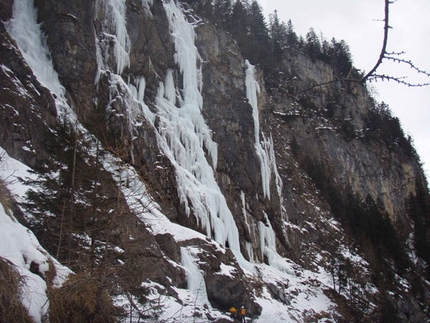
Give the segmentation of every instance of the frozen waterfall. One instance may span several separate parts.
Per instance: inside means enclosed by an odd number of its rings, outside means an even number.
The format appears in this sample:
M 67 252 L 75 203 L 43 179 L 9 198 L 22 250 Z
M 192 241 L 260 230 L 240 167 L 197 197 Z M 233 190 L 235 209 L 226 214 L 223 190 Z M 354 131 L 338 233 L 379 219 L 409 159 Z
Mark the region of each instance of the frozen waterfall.
M 40 29 L 40 24 L 37 23 L 37 12 L 34 6 L 33 0 L 15 0 L 13 3 L 13 18 L 9 21 L 5 23 L 6 28 L 8 32 L 16 42 L 25 60 L 30 67 L 40 83 L 50 90 L 54 95 L 56 102 L 57 111 L 60 116 L 66 113 L 73 118 L 70 107 L 66 103 L 64 87 L 60 83 L 58 75 L 53 66 L 50 52 L 46 43 L 46 37 Z
M 260 139 L 260 126 L 258 106 L 258 95 L 260 92 L 260 87 L 256 77 L 256 68 L 246 59 L 246 79 L 245 81 L 247 98 L 252 108 L 252 113 L 254 121 L 254 127 L 255 147 L 257 155 L 260 161 L 262 181 L 262 185 L 264 196 L 270 199 L 270 185 L 272 174 L 274 175 L 277 189 L 278 196 L 282 198 L 282 181 L 278 173 L 276 163 L 273 139 L 271 135 L 268 139 L 265 134 L 261 131 L 261 142 Z
M 179 196 L 189 214 L 193 211 L 201 227 L 205 229 L 207 236 L 224 245 L 228 245 L 242 264 L 246 266 L 246 262 L 240 251 L 239 236 L 238 230 L 232 214 L 228 207 L 226 200 L 215 179 L 214 169 L 216 169 L 217 159 L 217 145 L 212 139 L 212 134 L 201 113 L 203 105 L 203 99 L 200 91 L 202 87 L 201 64 L 201 59 L 194 43 L 195 37 L 194 26 L 188 22 L 182 11 L 181 6 L 172 0 L 164 4 L 170 26 L 172 36 L 176 51 L 175 57 L 182 79 L 182 88 L 175 87 L 173 69 L 167 72 L 165 82 L 160 84 L 156 101 L 159 119 L 160 145 L 175 166 Z M 205 154 L 208 152 L 210 162 Z

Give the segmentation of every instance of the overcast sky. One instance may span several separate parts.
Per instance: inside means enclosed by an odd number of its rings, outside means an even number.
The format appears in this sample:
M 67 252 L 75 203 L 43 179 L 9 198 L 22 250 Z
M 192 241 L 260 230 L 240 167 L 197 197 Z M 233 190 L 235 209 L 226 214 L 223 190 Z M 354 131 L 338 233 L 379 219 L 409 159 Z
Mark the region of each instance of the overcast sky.
M 317 34 L 323 33 L 329 41 L 333 36 L 338 40 L 344 39 L 350 47 L 355 67 L 368 72 L 377 61 L 380 52 L 383 33 L 383 22 L 384 8 L 383 0 L 259 0 L 266 16 L 276 9 L 281 20 L 285 22 L 291 19 L 297 34 L 304 37 L 312 26 Z M 430 145 L 428 141 L 430 137 L 430 87 L 418 88 L 411 88 L 390 82 L 378 82 L 373 84 L 376 91 L 375 99 L 388 103 L 394 115 L 399 118 L 406 134 L 411 135 L 424 166 L 428 179 L 430 179 Z M 397 0 L 390 8 L 390 25 L 394 28 L 389 31 L 388 52 L 406 52 L 403 58 L 410 60 L 418 67 L 430 72 L 430 0 Z M 408 68 L 401 68 L 398 64 L 384 63 L 377 72 L 398 76 L 407 75 L 410 82 L 430 82 L 430 80 L 419 76 Z

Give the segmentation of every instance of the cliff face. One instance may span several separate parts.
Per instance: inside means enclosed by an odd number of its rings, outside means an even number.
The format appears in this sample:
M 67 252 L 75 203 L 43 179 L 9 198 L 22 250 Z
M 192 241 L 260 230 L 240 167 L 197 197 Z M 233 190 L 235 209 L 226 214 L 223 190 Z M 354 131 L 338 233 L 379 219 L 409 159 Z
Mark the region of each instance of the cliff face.
M 332 80 L 335 71 L 330 65 L 310 59 L 294 48 L 287 49 L 275 72 L 269 75 L 247 61 L 234 39 L 222 29 L 199 17 L 181 2 L 153 0 L 41 1 L 7 0 L 0 4 L 2 86 L 0 90 L 1 130 L 0 145 L 10 157 L 32 168 L 40 180 L 26 181 L 31 194 L 16 196 L 15 217 L 34 231 L 45 249 L 77 274 L 88 271 L 98 278 L 110 297 L 136 321 L 141 317 L 167 322 L 193 317 L 200 321 L 224 319 L 228 307 L 244 305 L 257 322 L 278 321 L 304 322 L 324 318 L 339 322 L 376 322 L 389 318 L 404 322 L 423 322 L 428 314 L 428 265 L 415 241 L 428 240 L 428 192 L 418 158 L 401 137 L 385 140 L 388 130 L 377 127 L 374 101 L 361 83 L 335 83 L 325 86 L 313 86 Z

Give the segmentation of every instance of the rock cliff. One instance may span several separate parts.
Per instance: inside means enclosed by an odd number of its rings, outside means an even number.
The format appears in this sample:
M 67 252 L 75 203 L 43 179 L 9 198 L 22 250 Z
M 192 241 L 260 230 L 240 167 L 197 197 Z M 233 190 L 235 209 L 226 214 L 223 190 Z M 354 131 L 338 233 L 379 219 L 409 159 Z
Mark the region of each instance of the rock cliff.
M 328 64 L 308 57 L 296 48 L 287 48 L 275 71 L 267 75 L 261 67 L 249 63 L 235 39 L 221 27 L 205 19 L 181 1 L 141 0 L 52 1 L 6 0 L 0 3 L 1 70 L 0 111 L 2 162 L 10 157 L 29 167 L 36 176 L 23 179 L 27 192 L 15 195 L 14 217 L 33 231 L 48 253 L 79 275 L 85 272 L 98 283 L 97 304 L 85 320 L 177 322 L 193 318 L 197 322 L 227 320 L 230 306 L 244 306 L 255 322 L 379 322 L 424 322 L 429 314 L 429 281 L 428 258 L 430 201 L 427 183 L 416 154 L 408 139 L 391 129 L 396 120 L 371 98 L 363 84 L 343 82 L 314 86 L 332 80 L 336 70 Z M 52 321 L 67 319 L 58 311 L 49 277 L 45 276 L 52 309 L 45 311 Z M 7 179 L 15 175 L 4 172 L 1 185 L 14 186 Z M 115 307 L 107 306 L 103 294 Z

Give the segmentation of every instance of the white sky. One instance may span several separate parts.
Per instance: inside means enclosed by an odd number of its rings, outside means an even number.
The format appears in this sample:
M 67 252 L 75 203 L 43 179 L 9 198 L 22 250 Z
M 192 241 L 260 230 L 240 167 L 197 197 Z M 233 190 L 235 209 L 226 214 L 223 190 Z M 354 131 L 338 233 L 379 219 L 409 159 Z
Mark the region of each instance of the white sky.
M 329 41 L 333 36 L 338 40 L 343 39 L 349 44 L 353 58 L 355 67 L 368 72 L 374 65 L 379 56 L 383 32 L 383 22 L 377 20 L 383 19 L 384 11 L 384 0 L 378 0 L 267 0 L 259 0 L 266 16 L 276 9 L 281 20 L 285 22 L 291 19 L 297 34 L 304 37 L 312 26 L 317 34 L 322 32 Z M 397 0 L 390 8 L 390 24 L 393 28 L 389 32 L 388 52 L 406 52 L 403 58 L 410 60 L 418 67 L 423 70 L 430 71 L 430 63 L 428 58 L 430 54 L 430 0 Z M 427 141 L 430 137 L 430 87 L 416 88 L 411 88 L 391 82 L 379 82 L 373 84 L 377 92 L 376 99 L 388 103 L 394 115 L 400 119 L 405 133 L 411 135 L 424 166 L 428 178 L 430 181 L 430 145 Z M 407 81 L 414 82 L 429 82 L 430 80 L 419 76 L 408 68 L 402 68 L 397 64 L 385 62 L 377 72 L 398 76 L 408 75 Z

